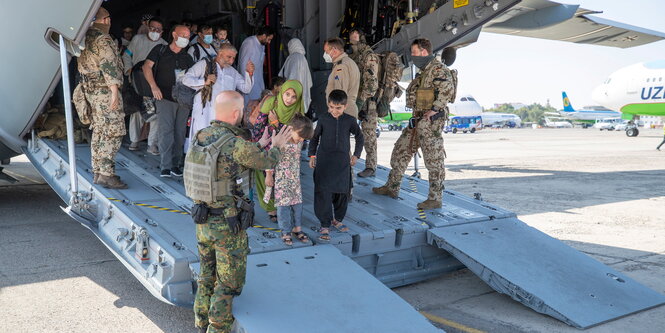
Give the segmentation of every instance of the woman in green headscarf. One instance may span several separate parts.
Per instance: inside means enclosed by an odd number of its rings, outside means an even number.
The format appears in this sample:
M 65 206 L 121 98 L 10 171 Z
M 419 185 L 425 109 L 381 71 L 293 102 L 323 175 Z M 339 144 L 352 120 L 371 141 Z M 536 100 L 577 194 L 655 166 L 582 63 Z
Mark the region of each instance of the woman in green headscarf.
M 302 96 L 302 86 L 300 82 L 296 80 L 289 80 L 282 85 L 277 96 L 271 96 L 264 99 L 261 104 L 259 113 L 249 126 L 249 130 L 251 134 L 252 141 L 257 142 L 262 136 L 267 129 L 271 133 L 276 130 L 280 130 L 283 126 L 288 125 L 296 113 L 304 114 L 305 111 Z M 266 188 L 272 188 L 274 185 L 274 170 L 257 170 L 255 174 L 257 195 L 256 200 L 258 200 L 262 208 L 267 211 L 271 221 L 277 222 L 276 208 L 274 205 L 274 199 L 272 198 L 266 203 L 264 199 L 266 192 Z M 269 150 L 272 145 L 268 145 L 264 149 Z

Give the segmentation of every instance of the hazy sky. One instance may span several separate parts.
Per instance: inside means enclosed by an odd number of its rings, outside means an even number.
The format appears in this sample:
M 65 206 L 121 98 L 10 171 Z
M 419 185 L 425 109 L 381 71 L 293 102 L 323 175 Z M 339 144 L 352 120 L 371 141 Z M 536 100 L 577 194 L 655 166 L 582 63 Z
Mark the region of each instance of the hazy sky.
M 536 102 L 543 104 L 549 99 L 552 106 L 558 109 L 562 108 L 561 91 L 565 90 L 575 108 L 596 104 L 591 98 L 593 89 L 600 84 L 612 73 L 621 68 L 635 63 L 665 58 L 665 40 L 637 47 L 625 49 L 597 46 L 487 33 L 481 33 L 478 42 L 458 50 L 456 63 L 452 67 L 459 70 L 459 94 L 471 94 L 485 107 L 491 107 L 494 103 L 517 102 L 528 104 Z M 607 0 L 566 0 L 557 2 L 573 4 L 580 4 L 582 8 L 600 11 L 599 17 L 665 33 L 665 0 L 633 0 L 629 1 Z

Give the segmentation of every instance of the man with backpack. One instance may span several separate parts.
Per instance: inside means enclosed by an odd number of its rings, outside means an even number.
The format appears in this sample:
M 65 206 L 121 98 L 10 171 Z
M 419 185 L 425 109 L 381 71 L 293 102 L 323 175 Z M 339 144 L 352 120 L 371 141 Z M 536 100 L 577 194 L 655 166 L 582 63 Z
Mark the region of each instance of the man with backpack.
M 391 170 L 387 181 L 384 186 L 372 188 L 374 193 L 397 198 L 400 190 L 402 177 L 409 162 L 418 148 L 422 148 L 424 161 L 429 173 L 429 193 L 426 201 L 422 202 L 417 205 L 420 210 L 442 208 L 442 192 L 444 188 L 445 170 L 444 161 L 445 153 L 442 134 L 443 126 L 448 116 L 448 103 L 453 102 L 456 92 L 456 72 L 452 71 L 437 58 L 432 52 L 432 44 L 428 39 L 420 38 L 413 41 L 411 48 L 411 58 L 414 64 L 420 69 L 420 73 L 407 87 L 406 106 L 413 110 L 413 115 L 409 122 L 409 126 L 404 130 L 395 144 L 391 157 Z
M 167 42 L 161 38 L 163 30 L 163 23 L 160 18 L 152 17 L 147 23 L 146 33 L 134 36 L 122 56 L 125 71 L 125 75 L 129 76 L 134 66 L 142 66 L 150 51 L 159 45 L 167 45 Z M 130 140 L 129 150 L 138 150 L 141 132 L 145 122 L 140 112 L 131 113 L 128 132 Z M 150 121 L 150 130 L 148 138 L 148 152 L 154 155 L 158 155 L 157 141 L 158 125 L 157 118 L 153 117 Z
M 213 30 L 210 25 L 204 24 L 199 27 L 198 34 L 197 43 L 190 45 L 187 52 L 193 59 L 195 63 L 206 58 L 212 60 L 216 57 L 217 53 L 215 49 L 211 44 L 213 41 Z
M 186 132 L 187 120 L 190 110 L 186 107 L 175 101 L 172 92 L 178 81 L 182 81 L 186 70 L 190 68 L 194 63 L 190 55 L 186 53 L 185 49 L 189 44 L 190 30 L 182 25 L 176 25 L 172 31 L 173 42 L 168 45 L 159 45 L 153 48 L 146 60 L 142 69 L 155 101 L 155 105 L 158 122 L 158 146 L 160 153 L 160 159 L 161 177 L 182 176 L 183 154 L 183 148 Z
M 216 96 L 223 91 L 238 91 L 246 95 L 251 91 L 253 84 L 254 64 L 250 61 L 245 72 L 241 75 L 236 69 L 232 67 L 237 53 L 236 48 L 228 42 L 220 45 L 219 53 L 216 58 L 212 61 L 206 59 L 198 62 L 186 73 L 183 82 L 184 85 L 197 91 L 193 101 L 191 124 L 188 138 L 185 146 L 185 150 L 189 147 L 189 143 L 194 137 L 198 131 L 209 126 L 214 117 L 214 110 L 213 106 Z

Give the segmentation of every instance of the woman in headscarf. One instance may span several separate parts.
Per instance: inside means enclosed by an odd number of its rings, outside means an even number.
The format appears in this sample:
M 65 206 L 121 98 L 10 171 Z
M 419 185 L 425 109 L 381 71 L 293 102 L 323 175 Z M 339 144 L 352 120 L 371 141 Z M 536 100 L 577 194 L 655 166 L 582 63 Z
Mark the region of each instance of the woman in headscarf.
M 302 84 L 303 90 L 304 113 L 308 111 L 311 100 L 310 90 L 312 86 L 312 79 L 307 60 L 305 56 L 306 52 L 302 43 L 298 38 L 293 38 L 288 43 L 288 49 L 289 55 L 278 75 L 290 80 L 297 80 Z
M 261 105 L 260 110 L 249 126 L 249 130 L 251 134 L 252 141 L 257 142 L 262 136 L 267 129 L 270 133 L 280 129 L 291 121 L 296 114 L 304 114 L 303 95 L 303 88 L 300 82 L 295 80 L 289 80 L 284 83 L 276 96 L 271 96 L 264 99 Z M 276 208 L 271 193 L 266 194 L 266 189 L 274 187 L 274 170 L 255 171 L 257 195 L 257 199 L 263 209 L 267 211 L 271 221 L 277 222 Z M 264 148 L 268 151 L 271 146 L 270 144 Z M 265 202 L 264 198 L 271 198 Z

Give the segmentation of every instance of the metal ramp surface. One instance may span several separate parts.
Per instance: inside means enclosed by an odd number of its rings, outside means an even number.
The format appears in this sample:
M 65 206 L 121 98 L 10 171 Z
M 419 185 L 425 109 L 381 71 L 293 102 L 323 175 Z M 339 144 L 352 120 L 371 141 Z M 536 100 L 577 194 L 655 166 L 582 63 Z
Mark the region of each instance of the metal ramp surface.
M 444 332 L 436 328 L 411 306 L 330 244 L 291 250 L 256 254 L 248 257 L 248 271 L 246 284 L 241 295 L 234 300 L 233 310 L 239 332 L 255 333 L 266 332 L 280 333 L 303 332 L 331 333 L 344 332 L 413 332 L 424 333 Z
M 315 243 L 305 244 L 295 241 L 293 247 L 285 246 L 280 238 L 277 224 L 270 222 L 265 211 L 257 209 L 257 227 L 248 230 L 251 258 L 297 258 L 289 254 L 332 246 L 388 287 L 397 287 L 429 279 L 467 266 L 492 286 L 539 312 L 547 314 L 576 327 L 587 327 L 665 303 L 665 298 L 630 279 L 524 224 L 511 212 L 489 203 L 471 198 L 454 191 L 444 190 L 443 208 L 424 212 L 415 208 L 417 203 L 427 199 L 427 181 L 409 177 L 403 179 L 402 190 L 397 200 L 373 194 L 370 188 L 382 185 L 390 170 L 379 166 L 375 177 L 356 180 L 345 223 L 351 230 L 347 233 L 332 231 L 329 244 L 316 244 L 318 222 L 314 215 L 312 171 L 303 157 L 301 168 L 303 199 L 303 229 Z M 199 269 L 194 226 L 188 214 L 191 201 L 185 196 L 181 178 L 159 178 L 158 157 L 122 148 L 117 157 L 117 174 L 130 185 L 128 190 L 110 190 L 92 184 L 89 145 L 76 145 L 80 203 L 66 212 L 90 229 L 154 296 L 165 302 L 181 306 L 191 306 L 196 288 L 195 282 Z M 62 199 L 68 203 L 70 196 L 66 142 L 35 138 L 24 151 L 38 171 Z M 310 274 L 299 276 L 302 283 L 310 283 Z M 354 173 L 364 169 L 363 161 L 358 161 Z M 330 296 L 326 301 L 343 302 Z M 318 261 L 324 262 L 330 256 L 321 256 Z M 269 272 L 272 268 L 251 272 Z
M 587 328 L 637 312 L 665 304 L 665 296 L 654 291 L 613 269 L 514 218 L 492 220 L 486 223 L 475 223 L 431 229 L 428 233 L 429 242 L 448 251 L 484 281 L 497 291 L 508 295 L 517 301 L 541 313 L 546 314 L 577 328 Z

